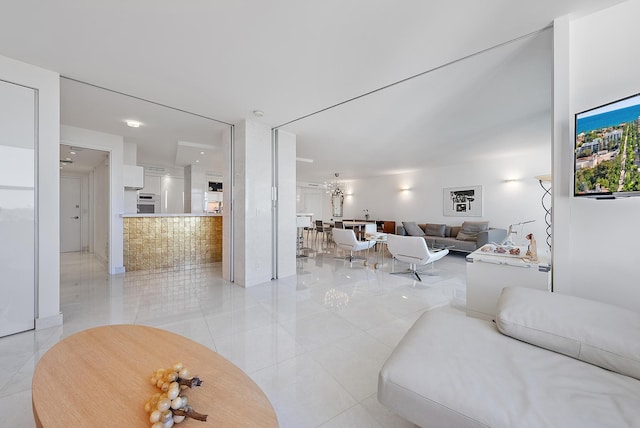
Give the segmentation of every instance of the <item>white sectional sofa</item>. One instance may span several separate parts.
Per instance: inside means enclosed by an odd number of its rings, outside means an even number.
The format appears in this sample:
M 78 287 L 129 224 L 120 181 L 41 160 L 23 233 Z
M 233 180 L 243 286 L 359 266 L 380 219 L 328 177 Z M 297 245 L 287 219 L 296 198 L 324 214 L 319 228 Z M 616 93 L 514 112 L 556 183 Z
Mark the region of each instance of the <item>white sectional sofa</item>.
M 422 427 L 530 427 L 534 428 L 549 427 L 640 427 L 640 314 L 592 301 L 520 287 L 506 287 L 501 295 L 496 323 L 468 317 L 453 308 L 443 308 L 424 313 L 406 334 L 382 368 L 379 376 L 378 397 L 380 402 L 404 418 Z

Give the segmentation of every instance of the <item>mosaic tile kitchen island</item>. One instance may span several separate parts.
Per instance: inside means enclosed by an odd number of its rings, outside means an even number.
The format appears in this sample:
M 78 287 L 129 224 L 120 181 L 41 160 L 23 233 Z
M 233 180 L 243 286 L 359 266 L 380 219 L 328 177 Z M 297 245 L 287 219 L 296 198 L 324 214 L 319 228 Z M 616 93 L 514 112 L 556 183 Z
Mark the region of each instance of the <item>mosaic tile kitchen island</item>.
M 123 258 L 126 271 L 143 270 L 165 268 L 188 268 L 203 264 L 222 261 L 222 214 L 123 214 L 124 248 Z

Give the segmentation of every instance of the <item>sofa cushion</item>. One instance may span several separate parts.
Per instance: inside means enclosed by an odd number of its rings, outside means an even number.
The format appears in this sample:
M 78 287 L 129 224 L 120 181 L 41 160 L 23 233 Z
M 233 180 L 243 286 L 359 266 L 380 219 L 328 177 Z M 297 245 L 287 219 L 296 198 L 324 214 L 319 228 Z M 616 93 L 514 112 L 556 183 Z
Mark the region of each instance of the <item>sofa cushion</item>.
M 409 236 L 424 236 L 425 234 L 423 230 L 418 226 L 416 222 L 403 222 L 403 226 L 406 232 Z
M 470 222 L 466 221 L 462 224 L 460 232 L 457 234 L 456 238 L 460 240 L 469 241 L 477 241 L 478 233 L 482 231 L 488 230 L 488 222 Z
M 640 380 L 640 314 L 621 308 L 603 303 L 567 295 L 520 287 L 505 287 L 498 302 L 497 327 L 502 333 L 520 340 L 629 376 Z
M 424 231 L 426 235 L 430 236 L 445 237 L 446 224 L 431 224 L 427 223 L 425 226 L 425 230 Z
M 461 226 L 451 226 L 447 234 L 445 235 L 448 237 L 456 238 L 461 229 Z

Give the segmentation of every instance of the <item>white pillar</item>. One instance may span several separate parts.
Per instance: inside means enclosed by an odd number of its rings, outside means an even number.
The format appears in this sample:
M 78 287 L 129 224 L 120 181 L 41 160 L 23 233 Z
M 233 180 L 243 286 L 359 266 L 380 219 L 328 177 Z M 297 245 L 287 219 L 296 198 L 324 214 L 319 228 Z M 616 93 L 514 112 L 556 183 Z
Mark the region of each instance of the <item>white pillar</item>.
M 251 119 L 246 119 L 235 126 L 234 152 L 234 199 L 231 213 L 234 224 L 234 283 L 246 287 L 272 280 L 272 215 L 271 211 L 272 175 L 271 132 L 269 126 Z M 225 213 L 227 207 L 225 202 Z

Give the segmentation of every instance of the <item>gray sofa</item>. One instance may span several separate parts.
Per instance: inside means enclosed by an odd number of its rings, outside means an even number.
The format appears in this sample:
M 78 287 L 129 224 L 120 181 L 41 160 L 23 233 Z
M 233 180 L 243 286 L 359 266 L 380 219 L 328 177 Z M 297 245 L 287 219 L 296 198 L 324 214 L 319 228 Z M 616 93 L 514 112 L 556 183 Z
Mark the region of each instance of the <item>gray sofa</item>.
M 442 224 L 426 223 L 420 224 L 413 222 L 402 222 L 402 225 L 397 226 L 396 234 L 401 235 L 422 236 L 426 241 L 428 246 L 432 248 L 449 248 L 450 251 L 456 251 L 470 253 L 488 243 L 492 242 L 499 243 L 506 237 L 507 231 L 504 229 L 494 228 L 490 228 L 487 221 L 479 222 L 464 221 L 462 225 L 458 226 L 453 226 Z

